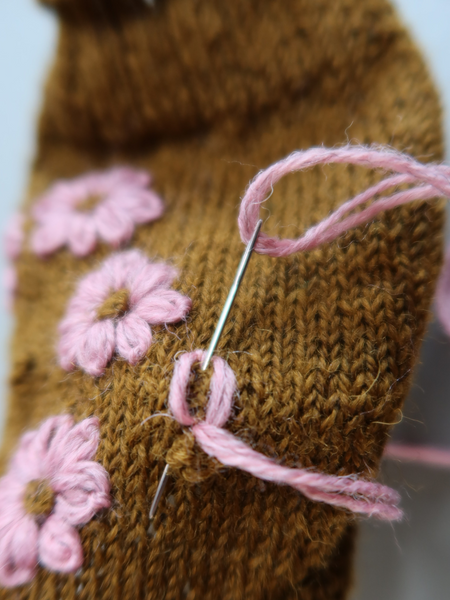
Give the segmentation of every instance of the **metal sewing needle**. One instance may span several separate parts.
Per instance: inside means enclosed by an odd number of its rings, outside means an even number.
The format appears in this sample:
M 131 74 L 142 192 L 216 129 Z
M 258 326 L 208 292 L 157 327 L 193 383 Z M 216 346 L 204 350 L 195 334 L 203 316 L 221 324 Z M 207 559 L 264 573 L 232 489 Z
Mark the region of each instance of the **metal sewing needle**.
M 242 256 L 233 282 L 224 305 L 215 330 L 208 348 L 207 353 L 201 367 L 204 372 L 208 367 L 215 350 L 232 307 L 236 296 L 252 254 L 263 221 L 259 220 Z M 150 520 L 154 519 L 158 505 L 164 492 L 167 483 L 170 465 L 166 464 L 155 494 L 149 513 Z

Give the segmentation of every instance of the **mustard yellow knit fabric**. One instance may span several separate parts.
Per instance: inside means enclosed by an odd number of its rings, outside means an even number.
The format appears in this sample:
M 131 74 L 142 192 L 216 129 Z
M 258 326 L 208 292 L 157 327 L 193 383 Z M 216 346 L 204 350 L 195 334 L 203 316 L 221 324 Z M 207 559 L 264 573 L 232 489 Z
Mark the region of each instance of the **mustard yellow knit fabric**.
M 47 0 L 59 16 L 60 34 L 56 56 L 46 87 L 38 134 L 38 146 L 25 203 L 26 207 L 55 180 L 118 164 L 143 168 L 152 172 L 154 189 L 165 200 L 166 212 L 160 220 L 138 228 L 130 244 L 150 257 L 174 264 L 181 273 L 174 286 L 194 303 L 186 322 L 154 329 L 154 340 L 145 358 L 134 367 L 117 357 L 98 379 L 76 370 L 68 375 L 56 363 L 57 328 L 79 279 L 112 252 L 105 244 L 83 260 L 62 249 L 44 261 L 26 247 L 19 260 L 8 417 L 2 460 L 4 465 L 20 434 L 51 415 L 69 412 L 79 419 L 95 414 L 100 419 L 101 441 L 97 458 L 111 476 L 112 507 L 80 530 L 85 557 L 83 568 L 74 575 L 58 575 L 42 569 L 31 584 L 12 590 L 0 590 L 0 599 L 125 600 L 335 600 L 347 597 L 356 518 L 345 511 L 309 501 L 295 490 L 262 481 L 208 459 L 176 422 L 162 416 L 143 421 L 152 414 L 165 412 L 176 353 L 208 346 L 242 251 L 236 222 L 240 196 L 255 173 L 296 149 L 353 142 L 390 144 L 425 160 L 438 160 L 443 153 L 439 102 L 422 60 L 385 0 L 154 0 Z M 417 203 L 381 215 L 376 221 L 314 251 L 279 260 L 257 255 L 253 258 L 217 351 L 237 373 L 239 396 L 228 429 L 258 451 L 291 466 L 301 465 L 329 473 L 375 476 L 391 424 L 398 422 L 425 327 L 441 258 L 443 212 L 441 203 Z M 293 175 L 280 182 L 266 206 L 264 231 L 293 238 L 375 180 L 377 175 L 358 168 L 333 166 Z M 152 525 L 147 514 L 166 460 L 172 477 Z M 204 406 L 209 379 L 206 374 L 192 393 L 198 406 Z

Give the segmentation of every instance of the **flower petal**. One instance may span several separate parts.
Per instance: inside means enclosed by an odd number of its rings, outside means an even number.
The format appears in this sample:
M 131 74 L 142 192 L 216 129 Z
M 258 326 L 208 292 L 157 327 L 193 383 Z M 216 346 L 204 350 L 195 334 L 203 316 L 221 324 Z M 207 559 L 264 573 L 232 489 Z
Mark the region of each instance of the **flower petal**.
M 53 214 L 46 217 L 45 222 L 37 225 L 36 229 L 32 232 L 30 240 L 31 246 L 36 255 L 41 257 L 45 257 L 54 252 L 58 249 L 65 245 L 69 231 L 69 222 L 65 215 L 59 214 Z
M 117 247 L 122 243 L 129 240 L 132 236 L 134 231 L 135 225 L 131 217 L 129 212 L 118 207 L 109 199 L 107 199 L 99 205 L 93 215 L 100 237 L 106 242 L 113 246 Z
M 132 364 L 135 364 L 147 351 L 151 344 L 152 338 L 151 331 L 147 323 L 134 313 L 130 313 L 121 319 L 117 326 L 116 335 L 116 339 L 117 349 L 120 355 Z
M 112 192 L 119 187 L 131 187 L 146 188 L 151 182 L 151 176 L 147 171 L 135 169 L 128 167 L 114 167 L 105 172 L 103 175 L 104 180 L 108 182 L 107 189 Z
M 129 280 L 131 274 L 140 273 L 150 263 L 142 252 L 133 249 L 114 254 L 107 258 L 99 272 L 108 277 L 111 282 L 111 289 L 116 290 L 123 288 L 130 289 Z
M 0 585 L 10 587 L 21 585 L 32 580 L 35 574 L 37 565 L 37 560 L 38 528 L 33 518 L 26 515 L 15 514 L 13 519 L 13 513 L 0 514 Z
M 75 256 L 82 257 L 86 256 L 92 252 L 96 245 L 96 233 L 93 215 L 74 212 L 70 219 L 70 225 L 68 233 L 68 246 Z
M 10 513 L 12 511 L 16 512 L 22 509 L 22 502 L 26 484 L 28 480 L 24 482 L 22 477 L 18 476 L 14 471 L 10 470 L 0 479 L 0 528 L 1 526 L 1 522 L 4 521 L 6 513 Z
M 75 314 L 67 317 L 61 322 L 59 327 L 60 339 L 58 345 L 58 349 L 59 363 L 62 368 L 67 371 L 73 371 L 76 367 L 78 358 L 78 349 L 82 346 L 90 328 L 92 327 L 93 323 L 84 321 Z
M 162 263 L 147 263 L 144 268 L 130 272 L 128 279 L 128 285 L 130 292 L 130 305 L 133 306 L 141 301 L 145 297 L 157 290 L 161 288 L 168 289 L 178 274 L 177 269 L 170 265 Z
M 110 486 L 108 474 L 101 464 L 91 461 L 79 461 L 70 464 L 66 462 L 65 468 L 52 483 L 52 488 L 58 493 L 54 511 L 57 516 L 73 525 L 80 525 L 88 522 L 99 510 L 110 506 Z
M 37 479 L 42 478 L 50 481 L 59 474 L 62 465 L 67 452 L 65 445 L 65 440 L 69 437 L 71 432 L 74 427 L 74 418 L 70 415 L 62 415 L 54 417 L 48 418 L 39 428 L 31 446 L 24 449 L 23 456 L 23 460 L 30 459 L 31 455 L 39 457 L 40 462 L 39 467 L 30 479 Z M 19 450 L 16 454 L 17 459 L 20 455 Z
M 31 480 L 49 476 L 48 455 L 54 436 L 58 433 L 68 431 L 73 424 L 73 418 L 69 415 L 60 415 L 46 420 L 37 430 L 28 432 L 22 436 L 18 448 L 11 461 L 9 472 L 15 476 L 20 481 L 26 483 Z
M 106 366 L 114 354 L 115 346 L 115 334 L 113 322 L 107 318 L 106 320 L 95 322 L 87 331 L 83 333 L 83 338 L 78 345 L 76 356 L 77 363 L 89 374 L 95 376 L 101 376 L 104 372 Z
M 53 214 L 62 213 L 70 214 L 75 206 L 84 200 L 89 196 L 89 182 L 92 176 L 88 175 L 70 180 L 57 180 L 46 192 L 36 199 L 34 206 L 32 208 L 32 213 L 35 219 L 42 222 L 49 216 Z
M 69 307 L 71 313 L 82 313 L 86 316 L 91 311 L 95 310 L 106 300 L 114 286 L 114 279 L 108 270 L 102 270 L 89 273 L 80 280 L 78 287 L 77 293 L 70 302 Z
M 65 470 L 78 461 L 85 461 L 94 458 L 99 444 L 99 420 L 95 417 L 91 417 L 74 424 L 72 419 L 71 425 L 69 429 L 62 428 L 56 432 L 51 442 L 51 446 L 47 455 L 47 461 L 52 463 L 57 464 Z M 60 472 L 54 472 L 57 478 L 60 476 Z M 55 486 L 55 490 L 60 489 Z
M 127 212 L 135 223 L 141 224 L 150 222 L 161 217 L 164 212 L 164 206 L 163 202 L 159 196 L 150 190 L 124 190 L 120 189 L 111 198 L 117 208 Z
M 51 515 L 45 522 L 40 530 L 38 545 L 40 562 L 49 569 L 54 571 L 67 573 L 75 571 L 81 567 L 83 562 L 83 552 L 79 535 L 77 531 L 70 525 L 55 515 Z
M 191 308 L 192 302 L 189 298 L 173 290 L 159 289 L 145 297 L 134 307 L 134 312 L 147 322 L 151 324 L 172 323 L 179 321 L 187 315 Z
M 41 477 L 41 467 L 43 458 L 42 453 L 38 450 L 37 431 L 31 431 L 24 434 L 21 438 L 18 447 L 11 460 L 8 473 L 13 473 L 16 479 L 26 483 L 32 479 Z

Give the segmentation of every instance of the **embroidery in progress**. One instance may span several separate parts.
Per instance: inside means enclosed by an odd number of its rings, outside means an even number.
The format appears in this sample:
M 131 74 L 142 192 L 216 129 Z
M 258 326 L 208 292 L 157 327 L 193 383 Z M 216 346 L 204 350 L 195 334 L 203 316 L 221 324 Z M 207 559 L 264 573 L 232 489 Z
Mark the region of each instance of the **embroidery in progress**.
M 288 256 L 295 252 L 311 250 L 322 244 L 331 242 L 350 229 L 366 223 L 374 218 L 379 212 L 417 200 L 427 200 L 440 196 L 450 196 L 450 168 L 444 165 L 423 165 L 412 158 L 389 148 L 379 149 L 355 146 L 346 146 L 339 149 L 313 148 L 295 153 L 258 174 L 249 186 L 241 203 L 238 222 L 242 241 L 248 244 L 247 249 L 275 257 Z M 170 393 L 169 407 L 180 424 L 190 427 L 197 441 L 206 453 L 228 466 L 238 467 L 262 479 L 290 485 L 312 499 L 387 520 L 399 520 L 403 513 L 397 506 L 400 498 L 397 492 L 379 484 L 361 479 L 356 475 L 341 477 L 284 467 L 256 452 L 221 427 L 230 411 L 232 396 L 229 391 L 220 393 L 219 389 L 230 390 L 231 375 L 217 374 L 213 378 L 209 403 L 205 421 L 197 424 L 189 413 L 187 406 L 187 387 L 190 366 L 204 357 L 201 350 L 182 356 L 175 369 Z M 328 217 L 305 232 L 300 238 L 292 240 L 270 237 L 260 232 L 259 209 L 270 194 L 275 183 L 286 174 L 318 165 L 318 164 L 345 163 L 397 172 L 342 205 Z M 230 308 L 229 299 L 233 299 L 243 275 L 241 268 L 245 253 L 214 336 L 219 337 Z M 418 449 L 399 450 L 397 446 L 387 451 L 387 457 L 412 459 Z M 450 291 L 448 268 L 444 268 L 444 282 L 441 286 L 440 303 L 449 306 L 449 296 L 445 299 L 445 293 Z M 150 512 L 152 518 L 163 490 L 168 471 L 167 465 L 159 484 Z M 448 452 L 430 453 L 436 458 L 439 453 L 439 464 L 449 463 Z M 393 188 L 410 184 L 410 188 L 379 197 Z M 212 419 L 210 414 L 221 414 L 220 420 Z M 373 202 L 358 212 L 354 211 L 372 200 Z M 210 348 L 214 349 L 218 340 L 213 338 Z
M 331 242 L 350 229 L 369 222 L 380 212 L 416 200 L 427 200 L 441 195 L 450 196 L 450 168 L 442 165 L 424 165 L 394 150 L 347 146 L 339 149 L 314 148 L 295 153 L 258 174 L 247 190 L 241 204 L 238 222 L 242 240 L 248 244 L 208 351 L 196 350 L 181 355 L 176 362 L 168 400 L 169 409 L 181 426 L 188 428 L 203 451 L 228 467 L 238 468 L 264 480 L 291 486 L 310 499 L 387 520 L 401 519 L 398 493 L 383 485 L 363 479 L 357 473 L 346 477 L 329 475 L 299 466 L 287 467 L 251 448 L 225 428 L 230 416 L 237 385 L 233 371 L 223 359 L 213 354 L 252 251 L 281 257 Z M 77 527 L 88 522 L 101 509 L 110 506 L 108 476 L 103 467 L 93 461 L 99 442 L 99 420 L 91 418 L 75 424 L 70 415 L 50 418 L 36 431 L 25 434 L 6 474 L 0 481 L 0 584 L 7 586 L 19 585 L 33 579 L 38 562 L 52 571 L 73 572 L 82 565 L 83 555 Z M 81 279 L 59 327 L 60 339 L 58 349 L 60 364 L 67 372 L 79 367 L 92 376 L 101 376 L 116 353 L 133 365 L 144 356 L 152 342 L 151 326 L 184 320 L 191 307 L 191 300 L 171 288 L 178 272 L 168 264 L 151 262 L 140 250 L 128 250 L 110 255 L 100 267 Z M 277 181 L 290 172 L 332 162 L 343 162 L 395 172 L 344 204 L 298 239 L 288 240 L 270 237 L 260 231 L 259 209 Z M 141 190 L 145 196 L 148 175 L 129 169 L 115 169 L 98 176 L 109 185 L 109 196 L 98 204 L 95 218 L 78 219 L 79 229 L 64 230 L 64 235 L 48 241 L 49 223 L 59 222 L 52 210 L 55 195 L 66 198 L 65 218 L 77 208 L 81 192 L 88 198 L 86 182 L 92 175 L 67 183 L 56 183 L 51 194 L 39 204 L 43 221 L 31 239 L 36 252 L 36 239 L 41 240 L 40 252 L 43 256 L 67 244 L 78 257 L 90 252 L 102 234 L 92 225 L 99 216 L 102 202 L 112 205 L 117 190 Z M 188 392 L 192 368 L 199 361 L 206 368 L 211 357 L 214 369 L 205 419 L 197 421 L 189 411 Z M 12 232 L 9 245 L 9 260 L 16 260 L 23 243 L 22 223 L 18 221 L 18 230 Z M 150 512 L 153 518 L 168 472 L 166 466 Z M 112 245 L 128 239 L 139 221 L 135 214 L 134 225 L 115 237 Z M 440 285 L 440 303 L 444 306 L 450 287 L 445 277 Z M 402 457 L 402 451 L 394 448 L 390 455 Z M 399 186 L 409 188 L 388 193 Z
M 212 358 L 214 372 L 211 381 L 210 393 L 204 421 L 197 421 L 190 415 L 186 397 L 192 366 L 204 360 L 207 353 L 199 349 L 181 356 L 176 364 L 170 388 L 169 407 L 176 420 L 182 425 L 190 428 L 200 447 L 209 455 L 217 459 L 225 466 L 239 468 L 263 480 L 289 485 L 302 493 L 311 500 L 325 502 L 331 505 L 346 508 L 356 513 L 363 513 L 387 520 L 399 520 L 403 514 L 396 506 L 400 498 L 397 492 L 383 485 L 361 480 L 354 476 L 344 477 L 331 476 L 300 468 L 291 468 L 280 465 L 275 461 L 254 450 L 223 428 L 231 413 L 233 398 L 237 390 L 237 384 L 233 371 L 222 358 L 216 356 Z
M 53 571 L 66 573 L 75 571 L 82 566 L 83 552 L 77 527 L 90 521 L 98 511 L 110 505 L 108 474 L 102 466 L 93 460 L 99 443 L 99 423 L 97 418 L 88 418 L 76 424 L 70 415 L 48 418 L 37 430 L 26 433 L 21 439 L 6 474 L 0 480 L 0 584 L 4 586 L 17 586 L 32 580 L 36 572 L 38 563 Z

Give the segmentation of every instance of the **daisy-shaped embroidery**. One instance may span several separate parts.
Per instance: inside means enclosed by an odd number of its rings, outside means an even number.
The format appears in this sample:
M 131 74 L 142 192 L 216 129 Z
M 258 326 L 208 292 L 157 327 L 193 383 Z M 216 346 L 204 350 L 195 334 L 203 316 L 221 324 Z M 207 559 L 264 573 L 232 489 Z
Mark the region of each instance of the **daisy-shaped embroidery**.
M 185 318 L 191 307 L 191 299 L 170 288 L 177 274 L 176 269 L 164 263 L 151 263 L 139 250 L 130 250 L 113 255 L 104 261 L 100 269 L 89 274 L 82 279 L 74 296 L 69 303 L 66 314 L 59 327 L 60 339 L 58 349 L 60 364 L 65 370 L 73 370 L 77 365 L 91 375 L 100 376 L 104 373 L 105 367 L 116 352 L 131 364 L 136 364 L 140 358 L 144 356 L 153 341 L 150 325 L 154 325 L 177 322 Z
M 34 577 L 38 563 L 52 571 L 61 572 L 73 572 L 82 566 L 83 552 L 77 526 L 87 523 L 100 509 L 110 507 L 110 486 L 107 473 L 101 465 L 93 461 L 99 442 L 99 424 L 97 418 L 88 418 L 76 424 L 70 415 L 48 418 L 37 430 L 26 433 L 21 440 L 7 472 L 0 480 L 0 584 L 4 586 L 16 586 L 30 581 Z
M 7 306 L 11 308 L 17 288 L 17 278 L 16 269 L 14 263 L 21 254 L 24 238 L 24 234 L 23 227 L 25 219 L 23 213 L 16 213 L 10 219 L 6 228 L 4 238 L 4 249 L 9 262 L 4 273 L 4 283 L 7 295 Z
M 160 217 L 164 212 L 163 202 L 154 192 L 148 189 L 151 180 L 149 173 L 129 168 L 114 168 L 104 172 L 95 172 L 70 180 L 62 180 L 57 182 L 35 202 L 32 213 L 36 226 L 31 236 L 31 247 L 38 256 L 44 257 L 67 245 L 74 255 L 82 257 L 92 253 L 99 239 L 114 247 L 128 241 L 133 235 L 136 225 L 150 222 Z

